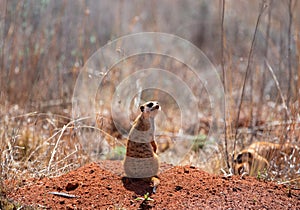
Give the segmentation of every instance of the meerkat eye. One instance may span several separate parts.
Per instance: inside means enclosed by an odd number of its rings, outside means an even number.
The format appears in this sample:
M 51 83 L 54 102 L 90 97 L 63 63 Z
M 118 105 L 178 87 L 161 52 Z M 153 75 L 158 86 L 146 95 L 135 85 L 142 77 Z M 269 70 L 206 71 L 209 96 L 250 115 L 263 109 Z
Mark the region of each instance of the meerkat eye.
M 147 104 L 147 107 L 151 108 L 151 106 L 152 108 L 154 104 L 153 103 L 153 102 L 151 102 Z
M 142 105 L 140 107 L 141 112 L 144 112 L 145 107 Z

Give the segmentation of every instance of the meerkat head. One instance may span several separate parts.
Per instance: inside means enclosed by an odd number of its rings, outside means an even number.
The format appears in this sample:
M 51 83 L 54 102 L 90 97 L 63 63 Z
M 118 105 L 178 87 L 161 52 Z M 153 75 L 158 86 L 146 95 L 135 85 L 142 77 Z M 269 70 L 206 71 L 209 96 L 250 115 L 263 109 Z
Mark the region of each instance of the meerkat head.
M 158 112 L 161 108 L 158 102 L 156 101 L 149 101 L 144 104 L 140 106 L 140 109 L 143 114 L 145 117 L 149 117 L 154 118 Z
M 237 174 L 242 174 L 243 172 L 247 172 L 249 173 L 251 162 L 252 164 L 253 155 L 251 150 L 245 150 L 241 152 L 240 152 L 234 160 L 234 173 Z
M 253 159 L 253 156 L 251 152 L 253 151 L 249 150 L 251 151 L 246 150 L 248 151 L 243 151 L 240 153 L 238 155 L 235 160 L 235 162 L 241 164 L 239 163 L 247 162 L 248 162 L 248 161 Z

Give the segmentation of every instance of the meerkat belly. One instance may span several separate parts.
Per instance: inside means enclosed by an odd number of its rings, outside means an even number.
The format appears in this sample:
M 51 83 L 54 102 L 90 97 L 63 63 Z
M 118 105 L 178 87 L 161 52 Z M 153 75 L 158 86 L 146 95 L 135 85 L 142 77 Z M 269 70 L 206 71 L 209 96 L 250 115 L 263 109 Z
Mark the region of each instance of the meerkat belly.
M 154 156 L 153 149 L 150 143 L 142 143 L 130 141 L 128 141 L 126 155 L 127 156 L 135 158 L 150 158 Z
M 157 175 L 159 168 L 159 163 L 157 155 L 154 153 L 152 147 L 150 143 L 141 143 L 130 141 L 128 141 L 127 147 L 126 156 L 124 160 L 124 169 L 127 176 L 133 178 L 142 178 L 151 177 Z

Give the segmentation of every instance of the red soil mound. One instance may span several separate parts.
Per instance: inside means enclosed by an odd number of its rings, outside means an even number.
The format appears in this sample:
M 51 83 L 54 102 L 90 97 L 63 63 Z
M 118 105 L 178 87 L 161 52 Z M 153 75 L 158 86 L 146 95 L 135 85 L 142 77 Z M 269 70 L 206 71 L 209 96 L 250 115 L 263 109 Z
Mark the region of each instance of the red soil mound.
M 148 192 L 152 192 L 152 188 L 147 182 L 140 180 L 132 180 L 123 177 L 121 173 L 122 167 L 120 161 L 104 161 L 99 163 L 92 163 L 58 177 L 26 180 L 24 179 L 21 187 L 16 187 L 8 193 L 8 197 L 22 204 L 51 209 L 151 209 L 217 209 L 215 208 L 234 209 L 295 209 L 300 208 L 300 190 L 269 182 L 263 182 L 251 177 L 247 177 L 243 180 L 238 176 L 227 178 L 206 173 L 197 168 L 188 166 L 183 167 L 177 166 L 164 171 L 159 176 L 161 181 L 156 194 L 150 194 L 151 200 L 145 201 L 135 198 L 142 197 Z M 112 168 L 117 169 L 114 174 L 107 168 Z M 66 194 L 53 195 L 57 192 L 62 192 Z

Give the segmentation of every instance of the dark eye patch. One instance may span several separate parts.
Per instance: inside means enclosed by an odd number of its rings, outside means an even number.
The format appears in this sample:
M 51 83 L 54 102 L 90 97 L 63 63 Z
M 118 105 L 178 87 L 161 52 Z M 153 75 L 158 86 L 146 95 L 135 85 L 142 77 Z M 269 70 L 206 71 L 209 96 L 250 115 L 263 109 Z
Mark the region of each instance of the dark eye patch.
M 245 152 L 243 153 L 238 155 L 235 161 L 235 162 L 239 163 L 243 163 L 245 161 L 249 161 L 247 160 L 252 159 L 252 154 L 249 152 Z
M 151 102 L 146 105 L 148 108 L 154 107 L 152 106 L 154 105 L 153 102 Z
M 145 107 L 143 105 L 141 106 L 140 107 L 141 112 L 144 112 Z
M 236 159 L 235 162 L 240 163 L 244 162 L 243 161 L 242 159 L 243 157 L 242 156 L 244 155 L 240 154 L 239 154 Z

